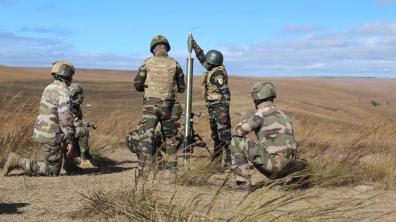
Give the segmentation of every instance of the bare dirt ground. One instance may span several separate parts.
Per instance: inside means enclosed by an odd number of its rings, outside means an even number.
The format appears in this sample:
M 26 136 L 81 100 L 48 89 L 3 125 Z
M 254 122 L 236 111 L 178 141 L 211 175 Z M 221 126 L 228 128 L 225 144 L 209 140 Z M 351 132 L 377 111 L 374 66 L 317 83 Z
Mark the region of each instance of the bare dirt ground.
M 135 92 L 132 88 L 131 82 L 135 73 L 126 71 L 90 70 L 80 70 L 74 80 L 83 84 L 86 92 L 86 98 L 84 110 L 86 119 L 93 121 L 99 126 L 98 130 L 92 132 L 92 149 L 100 149 L 103 154 L 116 162 L 83 175 L 52 177 L 32 177 L 24 176 L 17 172 L 8 177 L 0 177 L 0 221 L 86 221 L 87 219 L 73 219 L 71 215 L 83 205 L 82 195 L 96 189 L 111 190 L 131 186 L 134 182 L 134 175 L 136 164 L 136 157 L 128 151 L 123 143 L 123 137 L 128 131 L 133 129 L 141 117 L 141 102 L 142 94 Z M 359 124 L 371 120 L 394 123 L 396 115 L 396 79 L 352 78 L 265 78 L 231 77 L 230 84 L 232 95 L 231 113 L 234 126 L 243 114 L 254 108 L 249 93 L 251 85 L 257 81 L 272 81 L 277 87 L 279 94 L 278 105 L 297 120 L 303 118 L 319 120 L 324 123 L 328 122 L 336 125 L 340 123 Z M 392 188 L 381 188 L 375 184 L 361 184 L 327 188 L 311 188 L 310 192 L 319 194 L 318 204 L 329 203 L 342 199 L 377 197 L 366 202 L 361 212 L 372 214 L 362 221 L 396 221 L 396 215 L 391 212 L 396 211 L 396 191 Z M 19 102 L 38 101 L 44 87 L 51 81 L 48 68 L 17 68 L 0 66 L 0 94 L 3 102 L 18 94 Z M 193 110 L 204 113 L 196 122 L 195 129 L 209 142 L 210 136 L 206 110 L 200 93 L 199 78 L 195 78 Z M 164 184 L 164 190 L 176 189 L 188 195 L 192 195 L 199 190 L 212 193 L 215 187 L 189 187 Z M 227 214 L 228 200 L 236 196 L 243 196 L 244 192 L 227 192 L 224 197 L 223 212 L 217 212 L 221 215 Z M 297 133 L 297 137 L 303 133 L 301 127 Z M 184 98 L 180 94 L 179 99 Z M 32 110 L 34 114 L 38 110 Z M 380 213 L 381 217 L 376 218 Z

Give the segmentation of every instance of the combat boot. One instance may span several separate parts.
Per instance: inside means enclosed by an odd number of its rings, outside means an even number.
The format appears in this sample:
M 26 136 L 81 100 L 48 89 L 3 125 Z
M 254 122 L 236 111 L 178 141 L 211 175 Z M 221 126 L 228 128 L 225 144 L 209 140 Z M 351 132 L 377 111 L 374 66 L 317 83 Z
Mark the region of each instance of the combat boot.
M 25 170 L 26 164 L 27 159 L 25 158 L 20 157 L 19 155 L 13 152 L 11 152 L 8 157 L 6 162 L 3 168 L 3 175 L 6 176 L 13 170 L 16 169 L 21 169 Z
M 81 154 L 79 166 L 80 167 L 83 169 L 90 169 L 95 168 L 95 167 L 90 160 L 91 158 L 89 157 L 91 157 L 88 150 L 86 151 L 81 152 Z
M 89 160 L 81 160 L 80 164 L 79 165 L 80 168 L 85 169 L 91 169 L 96 167 L 91 163 L 91 161 Z

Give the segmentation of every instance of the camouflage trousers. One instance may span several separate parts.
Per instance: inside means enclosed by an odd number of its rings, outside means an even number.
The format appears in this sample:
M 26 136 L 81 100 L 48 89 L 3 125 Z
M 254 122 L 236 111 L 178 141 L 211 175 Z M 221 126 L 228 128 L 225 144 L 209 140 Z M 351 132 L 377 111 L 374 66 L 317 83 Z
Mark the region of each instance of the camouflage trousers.
M 165 101 L 155 98 L 145 98 L 143 106 L 143 119 L 140 123 L 140 127 L 139 152 L 139 165 L 141 165 L 148 161 L 152 161 L 152 159 L 162 147 L 157 147 L 155 132 L 157 125 L 160 124 L 160 128 L 163 144 L 165 147 L 166 159 L 170 165 L 176 165 L 177 161 L 177 147 L 179 142 L 177 136 L 179 125 L 176 121 L 180 118 L 181 112 L 181 107 L 179 103 L 173 100 Z
M 212 155 L 212 161 L 218 161 L 220 164 L 222 159 L 223 149 L 225 152 L 225 164 L 231 164 L 231 152 L 229 146 L 231 142 L 231 122 L 229 112 L 229 105 L 223 104 L 216 104 L 208 106 L 209 120 L 211 131 L 211 136 L 214 142 L 214 151 Z
M 43 144 L 44 162 L 37 161 L 29 159 L 25 159 L 24 164 L 25 165 L 24 169 L 26 174 L 32 176 L 59 176 L 62 166 L 62 161 L 65 161 L 63 166 L 66 171 L 69 171 L 70 168 L 75 167 L 77 160 L 76 158 L 66 158 L 66 144 L 54 144 L 56 145 Z
M 75 149 L 79 151 L 79 153 L 77 155 L 81 156 L 81 159 L 84 160 L 88 158 L 89 156 L 89 128 L 85 125 L 80 125 L 76 127 L 75 138 L 76 136 L 76 143 L 77 143 L 75 147 L 79 148 L 80 149 Z
M 271 179 L 279 178 L 286 174 L 287 167 L 291 161 L 293 161 L 296 157 L 296 149 L 289 149 L 279 150 L 275 153 L 269 153 L 266 148 L 260 146 L 253 141 L 243 137 L 233 137 L 231 144 L 231 150 L 233 159 L 232 164 L 232 168 L 234 169 L 234 173 L 235 177 L 238 182 L 245 182 L 250 179 L 249 166 L 248 161 L 251 162 L 256 169 L 267 177 Z

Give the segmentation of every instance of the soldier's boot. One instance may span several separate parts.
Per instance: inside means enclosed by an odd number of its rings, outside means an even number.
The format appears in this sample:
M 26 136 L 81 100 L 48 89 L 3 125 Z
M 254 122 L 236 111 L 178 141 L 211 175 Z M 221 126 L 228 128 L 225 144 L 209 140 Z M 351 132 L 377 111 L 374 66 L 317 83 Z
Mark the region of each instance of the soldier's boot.
M 3 168 L 3 174 L 4 176 L 8 176 L 8 175 L 12 170 L 19 169 L 25 170 L 28 159 L 20 157 L 19 155 L 13 152 L 11 152 L 8 156 L 7 160 Z
M 232 164 L 231 151 L 228 144 L 227 143 L 224 147 L 225 151 L 225 155 L 224 166 L 226 168 L 231 168 Z
M 231 186 L 231 188 L 238 190 L 245 191 L 249 191 L 251 188 L 251 183 L 249 169 L 250 168 L 248 164 L 246 163 L 242 165 L 234 165 L 232 168 L 234 173 L 235 181 L 235 185 Z
M 151 169 L 152 165 L 152 155 L 141 152 L 138 157 L 138 176 L 143 177 L 147 176 L 149 173 Z
M 168 155 L 167 168 L 171 170 L 172 172 L 176 172 L 177 170 L 177 143 L 176 139 L 168 139 L 169 143 L 166 144 L 166 154 Z
M 211 157 L 211 160 L 216 166 L 221 168 L 222 157 L 223 149 L 223 144 L 219 141 L 215 139 L 214 144 L 214 148 L 213 153 Z
M 80 159 L 81 158 L 79 166 L 80 167 L 83 169 L 90 169 L 95 168 L 95 167 L 90 160 L 90 158 L 88 158 L 88 152 L 86 151 L 81 151 L 81 155 Z

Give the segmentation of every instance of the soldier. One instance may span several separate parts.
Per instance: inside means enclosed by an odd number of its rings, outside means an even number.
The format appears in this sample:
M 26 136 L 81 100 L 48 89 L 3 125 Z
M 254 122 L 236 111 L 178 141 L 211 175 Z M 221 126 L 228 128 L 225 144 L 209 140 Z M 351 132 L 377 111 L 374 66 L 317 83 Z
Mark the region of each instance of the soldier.
M 85 168 L 94 168 L 94 167 L 90 160 L 91 156 L 89 152 L 89 128 L 96 129 L 96 125 L 83 120 L 83 116 L 81 108 L 81 104 L 83 103 L 84 99 L 83 89 L 81 85 L 77 83 L 73 83 L 69 86 L 69 90 L 71 94 L 71 112 L 74 118 L 75 134 L 76 143 L 75 145 L 76 151 L 80 151 L 80 167 L 84 169 Z
M 301 170 L 302 165 L 297 166 L 298 161 L 296 161 L 297 146 L 293 131 L 292 123 L 288 116 L 277 108 L 273 102 L 276 97 L 276 91 L 274 85 L 268 82 L 259 82 L 252 87 L 251 94 L 257 110 L 251 117 L 244 120 L 237 125 L 233 131 L 231 146 L 234 173 L 237 185 L 249 186 L 250 179 L 248 161 L 252 162 L 256 169 L 269 178 L 274 179 L 282 177 L 294 171 Z M 253 131 L 256 133 L 257 143 L 246 138 L 246 135 Z
M 142 173 L 142 167 L 146 161 L 151 162 L 153 156 L 156 152 L 157 148 L 154 144 L 155 136 L 155 128 L 160 121 L 164 137 L 166 153 L 169 155 L 168 166 L 171 168 L 175 168 L 177 164 L 177 125 L 175 120 L 171 118 L 173 108 L 175 104 L 175 85 L 178 93 L 183 93 L 185 89 L 184 74 L 178 62 L 167 55 L 170 48 L 170 44 L 164 36 L 158 35 L 151 40 L 150 50 L 153 56 L 145 60 L 144 64 L 140 66 L 137 74 L 134 80 L 134 86 L 137 91 L 144 92 L 143 107 L 143 119 L 140 123 L 141 135 L 139 141 L 139 172 Z
M 219 164 L 221 164 L 223 149 L 225 150 L 225 166 L 231 166 L 231 154 L 229 146 L 231 141 L 231 125 L 229 112 L 230 100 L 230 91 L 228 85 L 228 75 L 223 63 L 223 57 L 222 53 L 216 50 L 211 50 L 205 55 L 203 51 L 193 38 L 193 48 L 197 57 L 200 62 L 208 71 L 202 74 L 202 82 L 204 95 L 209 115 L 209 121 L 212 134 L 212 138 L 214 142 L 214 151 L 212 155 L 212 161 L 215 161 Z
M 3 173 L 6 177 L 13 169 L 23 169 L 26 174 L 34 176 L 36 175 L 57 176 L 60 174 L 62 163 L 62 157 L 65 161 L 64 168 L 68 174 L 74 169 L 75 165 L 73 157 L 74 145 L 75 138 L 74 137 L 75 129 L 73 125 L 73 118 L 70 109 L 70 94 L 67 88 L 71 83 L 75 70 L 74 66 L 70 63 L 65 61 L 58 61 L 53 63 L 51 73 L 55 81 L 49 85 L 44 89 L 40 103 L 39 114 L 36 120 L 33 133 L 33 139 L 42 144 L 44 155 L 44 162 L 39 162 L 34 160 L 23 158 L 14 153 L 10 154 L 3 169 Z

